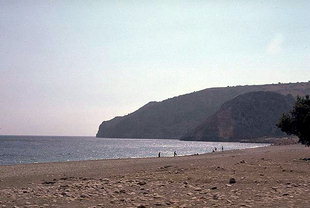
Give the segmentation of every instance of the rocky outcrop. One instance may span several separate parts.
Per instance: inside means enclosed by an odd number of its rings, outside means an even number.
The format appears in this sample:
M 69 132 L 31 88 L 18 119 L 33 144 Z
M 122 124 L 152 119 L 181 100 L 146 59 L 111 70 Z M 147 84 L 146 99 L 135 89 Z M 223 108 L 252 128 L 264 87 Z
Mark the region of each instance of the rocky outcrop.
M 277 137 L 286 135 L 276 126 L 276 124 L 283 113 L 288 112 L 292 107 L 295 101 L 292 95 L 283 95 L 273 92 L 257 91 L 259 92 L 252 92 L 243 94 L 223 104 L 218 111 L 186 136 L 182 139 L 189 140 L 222 141 L 250 141 L 256 138 L 269 137 Z
M 197 127 L 209 117 L 215 113 L 220 107 L 224 103 L 244 93 L 255 91 L 270 91 L 277 92 L 284 95 L 291 94 L 294 96 L 301 95 L 310 94 L 310 82 L 305 83 L 277 84 L 227 87 L 219 88 L 211 88 L 172 98 L 159 102 L 151 102 L 134 112 L 125 116 L 115 118 L 111 120 L 103 122 L 100 126 L 96 137 L 119 138 L 180 138 Z M 227 134 L 230 132 L 226 131 L 222 134 Z M 229 116 L 228 114 L 224 115 L 222 116 Z

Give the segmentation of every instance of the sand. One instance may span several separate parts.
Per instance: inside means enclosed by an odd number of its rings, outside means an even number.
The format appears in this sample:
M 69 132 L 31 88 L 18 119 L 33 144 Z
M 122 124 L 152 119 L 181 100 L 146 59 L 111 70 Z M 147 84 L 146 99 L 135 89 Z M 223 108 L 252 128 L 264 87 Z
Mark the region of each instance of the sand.
M 284 145 L 242 150 L 236 150 L 212 153 L 196 156 L 187 156 L 171 158 L 153 158 L 106 160 L 34 164 L 7 166 L 0 166 L 0 207 L 134 207 L 138 208 L 149 207 L 310 207 L 310 161 L 300 158 L 310 158 L 310 148 L 299 145 Z

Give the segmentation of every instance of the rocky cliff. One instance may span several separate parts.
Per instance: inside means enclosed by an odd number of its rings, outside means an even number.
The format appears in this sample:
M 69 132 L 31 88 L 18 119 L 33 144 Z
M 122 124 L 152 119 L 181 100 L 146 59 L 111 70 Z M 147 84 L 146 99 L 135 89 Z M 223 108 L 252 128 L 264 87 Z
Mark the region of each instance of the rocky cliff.
M 224 103 L 244 93 L 255 91 L 270 91 L 277 92 L 284 95 L 291 94 L 294 96 L 301 95 L 310 94 L 310 82 L 304 83 L 278 84 L 242 86 L 217 88 L 211 88 L 171 98 L 160 102 L 150 102 L 133 113 L 120 117 L 116 117 L 111 120 L 102 122 L 97 133 L 96 137 L 119 138 L 180 138 L 197 127 L 209 117 L 215 113 L 220 107 Z
M 215 114 L 206 119 L 206 121 L 201 124 L 190 133 L 183 138 L 185 140 L 194 140 L 217 141 L 250 141 L 256 138 L 267 137 L 278 137 L 286 135 L 276 126 L 276 124 L 283 113 L 288 112 L 292 107 L 295 101 L 294 97 L 291 95 L 282 95 L 278 93 L 272 92 L 257 91 L 243 94 L 229 101 L 225 102 Z

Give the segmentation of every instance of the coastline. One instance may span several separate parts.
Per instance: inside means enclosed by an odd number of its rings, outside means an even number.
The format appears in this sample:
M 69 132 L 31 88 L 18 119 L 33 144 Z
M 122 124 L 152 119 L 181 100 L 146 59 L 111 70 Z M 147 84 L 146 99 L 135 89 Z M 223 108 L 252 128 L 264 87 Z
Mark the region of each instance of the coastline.
M 0 164 L 0 168 L 3 167 L 10 166 L 29 165 L 42 164 L 61 163 L 79 162 L 96 161 L 115 160 L 119 161 L 120 160 L 139 159 L 150 159 L 157 158 L 159 157 L 155 155 L 155 156 L 135 157 L 130 157 L 110 158 L 106 158 L 92 159 L 76 160 L 58 161 L 54 161 L 34 162 L 17 163 L 11 164 Z M 240 150 L 258 148 L 267 147 L 273 145 L 288 145 L 286 144 L 264 143 L 251 143 L 254 144 L 264 144 L 265 146 L 246 147 L 246 148 L 241 149 L 237 149 L 221 150 L 216 150 L 216 152 L 222 152 L 227 151 Z M 181 155 L 177 155 L 178 157 L 195 156 L 201 155 L 215 153 L 211 151 L 210 152 L 200 153 L 191 154 Z M 171 154 L 171 156 L 167 156 L 165 155 L 160 157 L 163 158 L 169 158 L 176 157 Z M 245 143 L 249 144 L 248 142 L 244 142 Z M 230 142 L 232 143 L 237 143 L 235 142 Z M 242 142 L 238 142 L 242 144 L 243 142 Z M 229 142 L 225 142 L 228 143 L 230 143 Z M 295 144 L 297 143 L 292 143 Z
M 154 157 L 147 156 L 145 157 L 135 157 L 115 158 L 108 158 L 94 159 L 78 160 L 58 161 L 37 162 L 21 163 L 7 164 L 1 165 L 0 163 L 0 168 L 3 167 L 19 166 L 24 165 L 38 165 L 42 164 L 43 166 L 44 164 L 46 165 L 54 163 L 72 163 L 81 162 L 100 161 L 108 161 L 113 160 L 117 161 L 124 160 L 129 160 L 134 159 L 132 160 L 139 159 L 151 159 L 158 158 L 158 156 L 152 156 Z M 265 146 L 247 147 L 243 149 L 232 149 L 221 151 L 223 150 L 218 150 L 215 152 L 210 152 L 200 153 L 185 155 L 176 155 L 179 157 L 196 156 L 214 153 L 231 151 L 238 150 L 243 150 L 247 149 L 260 148 L 267 147 L 273 145 L 288 145 L 286 144 L 264 143 L 263 142 L 259 143 L 260 142 L 255 143 L 254 142 L 250 144 L 263 144 L 267 146 Z M 159 158 L 170 158 L 175 157 L 172 155 L 170 156 L 162 156 Z M 237 142 L 240 143 L 249 143 L 247 142 Z M 199 141 L 193 141 L 196 142 L 201 142 Z M 200 141 L 203 142 L 207 142 L 205 141 Z M 231 142 L 232 143 L 237 143 L 235 142 Z M 225 143 L 229 143 L 229 142 L 225 142 Z M 209 142 L 211 141 L 206 141 Z M 297 143 L 292 143 L 295 144 Z
M 152 158 L 110 159 L 98 160 L 43 163 L 0 166 L 0 205 L 24 207 L 92 207 L 195 207 L 252 207 L 280 207 L 306 207 L 310 202 L 308 198 L 310 191 L 310 162 L 301 160 L 300 158 L 310 158 L 310 149 L 301 145 L 284 145 L 253 148 L 240 150 L 231 150 L 192 156 Z M 229 184 L 230 178 L 234 178 L 236 183 Z
M 91 137 L 93 138 L 73 137 L 69 139 L 65 137 L 39 137 L 35 138 L 29 137 L 21 137 L 17 138 L 13 137 L 14 142 L 9 138 L 4 137 L 4 140 L 0 139 L 0 150 L 1 154 L 0 163 L 0 167 L 4 165 L 10 165 L 27 164 L 53 162 L 83 161 L 88 160 L 112 159 L 127 158 L 134 158 L 157 157 L 159 152 L 161 152 L 161 156 L 173 156 L 173 152 L 176 151 L 180 155 L 205 154 L 203 153 L 211 152 L 215 147 L 219 149 L 223 146 L 225 150 L 236 149 L 240 149 L 268 145 L 268 144 L 257 143 L 227 142 L 204 142 L 171 140 L 149 139 L 132 139 L 133 143 L 127 138 L 121 139 L 99 138 Z

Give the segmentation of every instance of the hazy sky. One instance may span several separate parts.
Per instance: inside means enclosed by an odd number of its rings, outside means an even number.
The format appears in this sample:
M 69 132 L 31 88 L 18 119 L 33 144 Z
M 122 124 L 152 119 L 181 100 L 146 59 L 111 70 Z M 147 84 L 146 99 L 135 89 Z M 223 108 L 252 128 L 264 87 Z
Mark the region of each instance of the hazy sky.
M 310 1 L 277 0 L 253 1 L 214 0 L 168 1 L 138 1 L 94 1 L 56 1 L 0 0 L 0 134 L 59 135 L 95 135 L 100 123 L 116 116 L 130 113 L 150 101 L 160 101 L 167 98 L 211 87 L 234 85 L 306 81 L 310 80 Z

